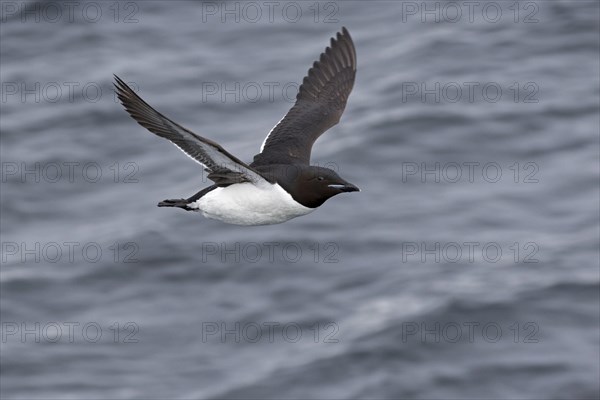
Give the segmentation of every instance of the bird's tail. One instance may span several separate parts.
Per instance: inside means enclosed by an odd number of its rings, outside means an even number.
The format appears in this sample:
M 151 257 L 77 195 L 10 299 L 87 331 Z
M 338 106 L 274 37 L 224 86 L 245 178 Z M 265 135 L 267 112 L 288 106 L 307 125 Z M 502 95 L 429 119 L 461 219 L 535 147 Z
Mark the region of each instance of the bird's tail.
M 186 199 L 168 199 L 162 201 L 158 203 L 158 207 L 178 207 L 184 209 L 188 211 L 192 211 L 193 209 L 188 206 L 190 200 Z

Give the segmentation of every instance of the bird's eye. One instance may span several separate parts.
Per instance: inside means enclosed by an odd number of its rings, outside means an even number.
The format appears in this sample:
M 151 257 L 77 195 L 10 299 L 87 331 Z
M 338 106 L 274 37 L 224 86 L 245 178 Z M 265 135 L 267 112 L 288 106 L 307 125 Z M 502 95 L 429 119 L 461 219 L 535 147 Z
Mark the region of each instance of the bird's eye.
M 324 177 L 320 176 L 317 178 L 319 181 L 323 181 L 324 179 Z

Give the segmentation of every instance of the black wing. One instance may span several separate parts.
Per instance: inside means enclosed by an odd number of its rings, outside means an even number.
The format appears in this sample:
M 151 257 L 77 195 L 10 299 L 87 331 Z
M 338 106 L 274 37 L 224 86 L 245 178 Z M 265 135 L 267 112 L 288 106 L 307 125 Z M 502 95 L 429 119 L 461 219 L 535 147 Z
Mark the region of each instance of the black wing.
M 264 141 L 259 154 L 255 155 L 253 165 L 292 163 L 309 164 L 311 151 L 314 142 L 328 129 L 338 123 L 343 112 L 354 83 L 356 71 L 356 52 L 351 38 L 346 28 L 342 28 L 342 33 L 337 33 L 337 37 L 331 39 L 331 44 L 309 70 L 300 87 L 295 104 L 278 124 L 273 128 Z
M 266 181 L 260 174 L 232 155 L 215 142 L 197 135 L 169 119 L 154 109 L 136 94 L 125 82 L 115 75 L 115 87 L 118 97 L 129 114 L 141 125 L 153 133 L 170 141 L 185 153 L 196 161 L 204 166 L 209 173 L 208 178 L 214 181 L 219 186 L 227 186 L 231 184 L 244 182 L 265 183 Z

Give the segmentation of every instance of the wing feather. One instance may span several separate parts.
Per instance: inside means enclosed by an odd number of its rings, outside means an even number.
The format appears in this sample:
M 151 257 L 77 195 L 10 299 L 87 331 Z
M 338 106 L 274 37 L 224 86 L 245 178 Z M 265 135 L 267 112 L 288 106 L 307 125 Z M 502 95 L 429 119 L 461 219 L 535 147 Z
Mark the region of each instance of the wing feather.
M 247 182 L 260 183 L 266 181 L 262 175 L 229 153 L 217 143 L 196 134 L 181 126 L 158 112 L 136 94 L 125 82 L 115 75 L 115 89 L 118 97 L 127 111 L 139 124 L 158 136 L 168 139 L 177 147 L 197 162 L 204 166 L 209 173 L 208 178 L 214 181 L 217 185 L 226 186 L 234 183 Z
M 259 153 L 254 158 L 253 166 L 270 164 L 291 163 L 309 164 L 312 147 L 315 141 L 326 131 L 339 122 L 354 84 L 356 72 L 356 51 L 352 40 L 346 28 L 342 28 L 335 38 L 331 38 L 331 43 L 320 56 L 319 60 L 313 64 L 299 89 L 295 104 L 270 132 L 265 139 Z

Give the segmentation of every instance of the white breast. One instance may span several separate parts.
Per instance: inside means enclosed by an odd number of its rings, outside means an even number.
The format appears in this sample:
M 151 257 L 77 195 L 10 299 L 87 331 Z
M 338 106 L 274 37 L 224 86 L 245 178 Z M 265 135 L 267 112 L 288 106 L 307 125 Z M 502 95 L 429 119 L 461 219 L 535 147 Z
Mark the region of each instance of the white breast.
M 244 225 L 261 225 L 282 223 L 290 219 L 310 213 L 315 209 L 306 207 L 295 201 L 290 194 L 277 184 L 270 184 L 259 187 L 249 183 L 242 183 L 214 189 L 195 202 L 188 205 L 190 208 L 197 209 L 202 212 L 204 216 L 231 224 Z

